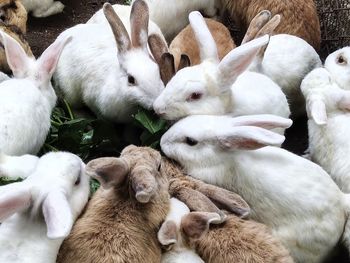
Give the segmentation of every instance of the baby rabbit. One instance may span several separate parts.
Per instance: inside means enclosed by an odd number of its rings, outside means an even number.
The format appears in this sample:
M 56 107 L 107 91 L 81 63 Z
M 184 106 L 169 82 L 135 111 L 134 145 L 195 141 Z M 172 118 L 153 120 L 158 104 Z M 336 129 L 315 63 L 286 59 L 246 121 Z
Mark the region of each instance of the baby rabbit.
M 330 175 L 343 192 L 350 193 L 350 164 L 347 159 L 350 153 L 350 145 L 347 140 L 345 135 L 350 131 L 350 91 L 341 89 L 333 80 L 329 72 L 325 68 L 320 68 L 314 70 L 306 76 L 302 83 L 301 89 L 306 99 L 307 105 L 307 110 L 309 118 L 308 122 L 309 138 L 309 148 L 311 159 L 324 168 Z
M 45 17 L 57 14 L 62 12 L 64 8 L 64 6 L 60 1 L 48 0 L 21 0 L 24 6 L 28 13 L 30 13 L 35 17 Z
M 186 54 L 189 58 L 193 66 L 201 63 L 200 56 L 200 51 L 193 30 L 189 24 L 174 38 L 169 47 L 170 53 L 174 55 L 176 68 L 177 70 L 179 65 L 180 59 L 182 54 Z M 228 29 L 223 24 L 212 19 L 204 19 L 212 36 L 215 41 L 218 51 L 218 57 L 221 61 L 230 51 L 236 47 Z
M 288 117 L 290 113 L 288 104 L 285 96 L 278 85 L 262 74 L 251 72 L 244 72 L 261 48 L 268 44 L 268 36 L 253 40 L 233 50 L 228 54 L 219 63 L 217 52 L 216 45 L 208 29 L 202 16 L 197 12 L 190 13 L 190 22 L 198 42 L 199 46 L 202 63 L 198 65 L 181 69 L 177 73 L 169 82 L 166 87 L 160 95 L 154 102 L 153 107 L 157 114 L 166 119 L 172 120 L 177 119 L 194 114 L 205 114 L 216 115 L 229 114 L 233 116 L 245 115 L 261 113 L 271 113 L 285 117 Z
M 22 47 L 11 37 L 5 33 L 0 31 L 1 41 L 5 49 L 7 60 L 10 67 L 13 72 L 14 78 L 0 83 L 0 152 L 10 155 L 19 155 L 38 152 L 44 143 L 50 127 L 50 118 L 52 110 L 56 103 L 56 96 L 50 82 L 51 77 L 55 69 L 59 57 L 64 47 L 70 39 L 70 37 L 65 37 L 57 40 L 45 50 L 41 57 L 37 60 L 31 57 L 28 57 Z
M 74 39 L 63 52 L 54 75 L 54 80 L 57 88 L 74 108 L 78 108 L 85 104 L 97 115 L 116 122 L 128 122 L 132 120 L 131 116 L 136 110 L 138 104 L 146 108 L 151 108 L 154 100 L 160 93 L 164 86 L 160 78 L 158 66 L 150 56 L 147 47 L 148 33 L 148 9 L 146 3 L 141 0 L 137 0 L 132 7 L 130 18 L 131 28 L 131 41 L 124 26 L 110 4 L 106 3 L 103 8 L 107 19 L 110 24 L 110 28 L 103 24 L 82 24 L 71 28 L 62 33 L 59 38 L 73 35 Z
M 4 23 L 5 25 L 10 26 L 16 26 L 22 33 L 26 33 L 27 13 L 26 9 L 25 9 L 20 0 L 1 0 L 0 3 L 0 21 Z
M 274 0 L 256 1 L 234 0 L 215 0 L 217 6 L 222 13 L 228 12 L 231 17 L 239 28 L 247 29 L 251 21 L 257 13 L 263 10 L 270 10 L 274 14 L 281 14 L 283 19 L 280 25 L 276 29 L 275 34 L 288 34 L 297 36 L 305 40 L 317 50 L 320 48 L 321 36 L 320 25 L 314 0 L 304 0 L 282 1 Z
M 158 233 L 158 241 L 169 249 L 162 256 L 162 263 L 189 262 L 225 263 L 230 262 L 269 262 L 273 263 L 282 262 L 293 262 L 287 250 L 281 245 L 280 241 L 273 237 L 267 227 L 263 225 L 250 220 L 245 221 L 230 214 L 224 223 L 210 227 L 211 224 L 216 224 L 221 223 L 219 215 L 215 213 L 197 212 L 191 212 L 185 204 L 176 199 L 172 198 L 170 211 L 165 221 L 162 225 Z
M 283 245 L 290 251 L 291 255 L 296 262 L 322 262 L 338 243 L 343 241 L 349 250 L 350 232 L 348 217 L 350 210 L 350 195 L 343 194 L 331 178 L 322 168 L 308 160 L 277 147 L 270 147 L 280 145 L 285 137 L 268 130 L 277 127 L 287 128 L 291 125 L 292 121 L 280 117 L 268 115 L 243 116 L 234 118 L 227 116 L 193 115 L 176 122 L 161 138 L 161 149 L 169 158 L 173 158 L 184 168 L 184 172 L 196 178 L 228 189 L 240 195 L 251 207 L 250 218 L 266 225 L 271 229 L 274 236 L 280 239 Z
M 346 90 L 350 90 L 350 47 L 344 47 L 332 53 L 326 58 L 324 67 L 328 70 L 334 81 L 339 87 Z
M 0 228 L 0 262 L 23 263 L 55 263 L 59 248 L 65 237 L 70 233 L 73 223 L 82 211 L 88 199 L 89 191 L 89 181 L 84 172 L 84 164 L 78 156 L 65 152 L 54 152 L 43 155 L 37 162 L 36 169 L 32 170 L 31 164 L 28 171 L 28 177 L 22 182 L 15 183 L 0 187 Z
M 322 65 L 319 56 L 312 46 L 302 39 L 293 35 L 283 34 L 273 35 L 276 32 L 275 28 L 279 25 L 281 20 L 280 15 L 275 15 L 272 19 L 270 11 L 264 10 L 257 14 L 251 22 L 245 37 L 242 42 L 243 44 L 265 34 L 271 35 L 268 46 L 257 55 L 249 68 L 250 71 L 261 73 L 267 76 L 279 85 L 287 97 L 293 117 L 298 117 L 305 114 L 305 101 L 300 89 L 301 82 L 308 72 Z
M 101 188 L 94 194 L 81 218 L 76 222 L 70 235 L 64 242 L 60 251 L 57 262 L 113 262 L 117 263 L 128 262 L 144 262 L 147 258 L 147 262 L 160 262 L 161 250 L 157 240 L 157 232 L 160 225 L 168 213 L 170 197 L 169 198 L 167 177 L 159 172 L 161 157 L 157 151 L 147 148 L 142 151 L 136 146 L 128 146 L 122 152 L 120 158 L 101 158 L 90 161 L 87 166 L 86 170 L 89 175 L 97 179 L 101 184 Z

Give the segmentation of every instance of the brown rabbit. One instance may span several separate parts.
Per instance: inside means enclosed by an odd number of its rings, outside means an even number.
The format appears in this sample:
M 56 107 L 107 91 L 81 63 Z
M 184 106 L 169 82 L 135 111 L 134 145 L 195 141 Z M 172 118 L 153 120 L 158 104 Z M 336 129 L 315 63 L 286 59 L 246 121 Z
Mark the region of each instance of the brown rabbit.
M 272 15 L 280 14 L 282 18 L 280 25 L 275 29 L 275 34 L 279 34 L 283 33 L 297 36 L 305 40 L 317 50 L 319 50 L 320 46 L 321 38 L 320 25 L 314 0 L 217 0 L 220 7 L 219 9 L 223 12 L 227 11 L 230 16 L 239 27 L 243 30 L 247 29 L 251 21 L 255 16 L 258 13 L 263 10 L 267 10 L 271 11 Z
M 26 9 L 25 9 L 20 0 L 0 0 L 0 19 L 4 24 L 18 27 L 19 29 L 22 33 L 26 33 L 27 13 Z

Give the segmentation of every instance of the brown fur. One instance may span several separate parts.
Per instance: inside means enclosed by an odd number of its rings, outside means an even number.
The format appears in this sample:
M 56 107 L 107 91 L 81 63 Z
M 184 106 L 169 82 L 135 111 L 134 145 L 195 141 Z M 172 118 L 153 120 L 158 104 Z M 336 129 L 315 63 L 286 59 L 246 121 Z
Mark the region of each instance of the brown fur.
M 7 25 L 10 25 L 18 27 L 21 31 L 22 33 L 26 33 L 27 13 L 24 7 L 20 1 L 21 0 L 0 0 L 0 13 L 2 22 Z
M 76 222 L 70 235 L 64 242 L 60 250 L 57 262 L 73 262 L 96 263 L 103 262 L 108 263 L 112 262 L 117 263 L 128 262 L 132 263 L 149 262 L 160 262 L 161 254 L 161 250 L 157 240 L 157 233 L 160 225 L 167 215 L 169 208 L 169 198 L 167 180 L 161 173 L 157 172 L 158 167 L 160 163 L 160 154 L 150 148 L 144 148 L 133 146 L 129 146 L 122 151 L 121 157 L 127 162 L 130 169 L 130 173 L 123 184 L 118 187 L 111 188 L 107 190 L 100 188 L 94 195 L 88 205 L 85 212 L 80 219 Z M 145 171 L 151 172 L 158 184 L 155 194 L 151 199 L 149 203 L 143 204 L 136 201 L 130 177 L 138 178 Z M 158 163 L 154 161 L 158 159 Z
M 246 262 L 258 263 L 262 262 L 267 263 L 290 263 L 294 260 L 290 257 L 289 253 L 275 237 L 273 237 L 267 227 L 259 223 L 250 220 L 246 221 L 230 215 L 225 223 L 218 225 L 211 225 L 210 230 L 199 239 L 195 239 L 189 238 L 182 232 L 184 238 L 192 248 L 194 248 L 201 258 L 208 263 Z
M 176 68 L 177 70 L 180 60 L 181 54 L 186 54 L 190 59 L 192 65 L 196 65 L 201 63 L 200 57 L 200 53 L 198 45 L 192 29 L 190 25 L 189 25 L 181 31 L 174 39 L 171 43 L 169 48 L 170 52 L 174 55 Z M 231 37 L 228 29 L 221 23 L 211 19 L 205 19 L 205 20 L 210 31 L 215 41 L 218 48 L 218 54 L 220 60 L 233 49 L 236 47 L 236 46 Z
M 17 41 L 22 47 L 27 54 L 29 56 L 34 57 L 33 55 L 30 47 L 24 36 L 19 29 L 15 26 L 8 26 L 3 23 L 0 22 L 0 30 L 1 30 L 9 35 Z M 1 44 L 0 53 L 0 71 L 9 74 L 11 73 L 11 69 L 9 68 L 6 57 L 5 51 L 2 45 Z
M 271 11 L 272 15 L 281 14 L 281 24 L 275 29 L 275 34 L 285 33 L 297 36 L 305 40 L 317 50 L 320 48 L 321 36 L 320 25 L 314 0 L 220 0 L 222 5 L 221 10 L 227 10 L 234 21 L 239 27 L 245 30 L 247 29 L 252 19 L 262 10 L 267 10 Z

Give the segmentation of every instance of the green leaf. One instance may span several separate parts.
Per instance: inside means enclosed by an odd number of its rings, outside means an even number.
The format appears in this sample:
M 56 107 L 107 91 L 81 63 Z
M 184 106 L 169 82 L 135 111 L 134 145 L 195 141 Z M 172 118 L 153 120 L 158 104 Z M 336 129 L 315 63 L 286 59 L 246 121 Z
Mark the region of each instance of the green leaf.
M 145 128 L 152 134 L 154 134 L 160 131 L 166 127 L 167 126 L 167 122 L 166 121 L 161 119 L 156 115 L 153 113 L 149 111 L 143 110 L 139 110 L 137 114 L 135 114 L 134 119 L 138 121 L 139 124 L 141 124 L 141 126 Z

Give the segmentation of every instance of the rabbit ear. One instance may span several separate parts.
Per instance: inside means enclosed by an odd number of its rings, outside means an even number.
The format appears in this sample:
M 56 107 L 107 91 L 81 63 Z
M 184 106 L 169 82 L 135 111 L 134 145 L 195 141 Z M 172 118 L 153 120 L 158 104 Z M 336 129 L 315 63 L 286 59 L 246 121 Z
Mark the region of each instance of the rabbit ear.
M 103 188 L 108 189 L 112 187 L 118 186 L 123 183 L 126 177 L 129 172 L 129 167 L 126 161 L 121 158 L 107 157 L 103 158 L 99 158 L 91 161 L 86 165 L 86 174 L 99 181 Z
M 39 66 L 38 70 L 39 70 L 41 74 L 39 74 L 40 81 L 50 81 L 51 78 L 56 68 L 58 61 L 63 50 L 66 45 L 71 41 L 72 38 L 73 37 L 69 36 L 64 38 L 59 38 L 46 49 L 38 60 L 37 62 Z
M 141 48 L 147 51 L 148 29 L 149 17 L 149 13 L 148 6 L 146 2 L 142 0 L 135 0 L 132 6 L 131 11 L 130 17 L 131 31 L 131 40 L 133 47 L 137 48 Z
M 208 231 L 209 231 L 209 227 L 211 223 L 214 224 L 218 224 L 222 223 L 220 216 L 216 213 L 200 212 L 191 212 L 182 218 L 181 223 L 181 228 L 184 233 L 190 238 L 197 239 L 199 238 Z
M 219 64 L 218 68 L 219 70 L 219 78 L 222 84 L 220 85 L 223 87 L 231 86 L 234 83 L 238 76 L 246 70 L 254 59 L 261 48 L 268 44 L 269 40 L 269 36 L 266 36 L 253 40 L 247 43 L 236 48 L 227 54 Z
M 202 15 L 198 11 L 194 11 L 189 14 L 189 20 L 199 47 L 200 53 L 200 57 L 202 62 L 207 59 L 212 60 L 215 62 L 219 62 L 217 47 L 213 37 L 209 30 L 207 25 Z
M 107 3 L 106 2 L 103 6 L 103 11 L 106 18 L 109 23 L 115 38 L 117 45 L 118 50 L 120 54 L 124 53 L 129 50 L 131 49 L 131 42 L 128 33 L 119 17 L 118 16 L 115 12 L 111 4 Z
M 280 23 L 281 19 L 281 16 L 279 15 L 274 15 L 271 20 L 266 23 L 259 31 L 256 35 L 255 38 L 258 38 L 263 36 L 266 35 L 266 34 L 271 36 L 274 32 L 274 31 Z
M 157 183 L 156 183 L 154 175 L 150 173 L 146 168 L 146 171 L 142 165 L 141 167 L 137 167 L 132 170 L 131 173 L 131 183 L 132 187 L 135 192 L 135 197 L 139 203 L 148 203 L 157 190 Z
M 164 53 L 168 52 L 168 47 L 166 42 L 165 41 L 160 35 L 156 34 L 151 34 L 148 38 L 148 44 L 152 54 L 154 58 L 158 65 L 160 65 L 162 56 Z
M 73 224 L 73 217 L 70 206 L 67 199 L 65 194 L 61 191 L 57 190 L 52 190 L 45 199 L 43 203 L 42 209 L 44 217 L 47 227 L 47 237 L 51 239 L 55 239 L 64 238 L 68 236 L 71 231 Z
M 161 226 L 158 232 L 157 237 L 159 242 L 164 246 L 169 246 L 177 243 L 177 227 L 175 222 L 171 220 L 166 220 Z
M 217 138 L 219 145 L 222 149 L 233 150 L 253 150 L 261 148 L 267 146 L 280 146 L 284 142 L 285 138 L 284 136 L 278 134 L 268 130 L 259 127 L 247 126 L 243 126 L 239 127 L 235 127 L 230 131 L 223 135 L 219 135 Z
M 185 54 L 182 54 L 180 58 L 179 66 L 178 67 L 178 71 L 186 67 L 187 67 L 191 66 L 191 62 L 189 57 Z
M 271 16 L 271 12 L 267 10 L 262 10 L 264 11 L 259 12 L 252 20 L 242 41 L 241 44 L 242 45 L 254 39 L 262 27 L 270 20 Z
M 14 77 L 16 77 L 20 78 L 25 77 L 30 65 L 32 59 L 28 57 L 24 50 L 18 42 L 10 36 L 1 30 L 0 33 L 1 41 L 4 47 L 8 64 L 13 73 Z
M 309 110 L 308 110 L 310 115 L 317 125 L 325 125 L 327 122 L 327 115 L 326 106 L 322 100 L 317 99 L 311 101 L 309 106 Z
M 14 183 L 10 184 L 0 187 L 0 222 L 1 222 L 11 216 L 15 213 L 26 209 L 30 207 L 31 203 L 31 195 L 30 188 L 26 186 L 23 182 L 18 183 Z
M 284 128 L 288 128 L 292 125 L 293 121 L 290 119 L 284 118 L 279 116 L 266 114 L 263 114 L 259 115 L 253 115 L 241 116 L 233 118 L 232 119 L 231 123 L 235 126 L 255 126 L 260 127 L 265 129 Z
M 167 84 L 175 74 L 174 56 L 171 54 L 167 52 L 161 56 L 161 59 L 159 65 L 161 78 L 165 86 L 167 85 Z

